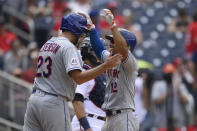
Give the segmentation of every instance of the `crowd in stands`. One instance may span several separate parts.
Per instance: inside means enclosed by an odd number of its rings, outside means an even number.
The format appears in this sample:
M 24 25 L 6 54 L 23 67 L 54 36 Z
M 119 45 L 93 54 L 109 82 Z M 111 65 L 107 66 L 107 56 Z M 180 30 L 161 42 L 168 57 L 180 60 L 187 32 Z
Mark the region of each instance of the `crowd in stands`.
M 197 0 L 123 0 L 109 1 L 100 5 L 94 6 L 94 1 L 90 0 L 13 0 L 5 0 L 0 2 L 0 69 L 24 80 L 33 83 L 36 72 L 37 64 L 37 59 L 39 50 L 49 37 L 58 35 L 61 22 L 61 17 L 72 12 L 82 12 L 89 14 L 101 37 L 110 32 L 109 26 L 100 16 L 100 9 L 107 8 L 111 10 L 114 15 L 117 25 L 130 31 L 136 35 L 138 43 L 135 54 L 137 58 L 153 63 L 154 69 L 144 68 L 139 68 L 139 76 L 136 81 L 136 94 L 135 98 L 136 104 L 136 112 L 139 118 L 141 125 L 141 131 L 147 131 L 156 128 L 160 131 L 174 130 L 179 131 L 186 129 L 189 131 L 197 131 L 197 7 Z M 8 28 L 10 24 L 32 36 L 34 40 L 28 40 L 23 37 L 15 30 Z M 17 16 L 7 13 L 5 7 L 14 9 L 18 13 L 25 17 L 26 21 L 21 21 Z M 152 55 L 159 57 L 155 52 L 161 53 L 161 59 L 153 59 Z M 170 40 L 175 37 L 181 40 Z M 159 50 L 165 45 L 164 50 Z M 167 44 L 169 50 L 165 48 Z M 159 11 L 161 16 L 158 16 Z M 169 11 L 171 16 L 169 18 Z M 164 43 L 163 40 L 168 41 Z

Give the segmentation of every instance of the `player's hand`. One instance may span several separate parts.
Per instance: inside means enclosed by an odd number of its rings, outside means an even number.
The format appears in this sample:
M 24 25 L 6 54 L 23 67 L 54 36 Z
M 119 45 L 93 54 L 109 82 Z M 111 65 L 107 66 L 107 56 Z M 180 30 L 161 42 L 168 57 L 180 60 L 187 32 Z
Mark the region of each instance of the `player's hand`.
M 115 26 L 116 26 L 116 25 L 113 14 L 112 13 L 109 9 L 103 9 L 100 14 L 106 21 L 111 27 L 111 28 Z
M 87 19 L 87 26 L 90 31 L 94 29 L 95 29 L 95 25 L 93 23 L 91 19 L 88 15 L 84 13 L 79 12 L 77 13 L 83 16 Z
M 123 59 L 122 55 L 118 53 L 119 54 L 112 55 L 114 56 L 109 56 L 105 62 L 105 65 L 107 69 L 109 69 L 116 66 L 116 65 L 120 64 L 122 59 Z

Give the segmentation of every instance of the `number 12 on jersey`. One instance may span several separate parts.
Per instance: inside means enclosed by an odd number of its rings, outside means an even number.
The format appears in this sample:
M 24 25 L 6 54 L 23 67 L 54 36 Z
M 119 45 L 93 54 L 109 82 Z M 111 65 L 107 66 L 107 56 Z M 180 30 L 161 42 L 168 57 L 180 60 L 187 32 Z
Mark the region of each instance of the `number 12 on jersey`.
M 115 93 L 118 92 L 117 83 L 115 82 L 111 82 L 111 93 Z
M 41 77 L 48 78 L 52 73 L 52 60 L 50 56 L 49 56 L 45 59 L 44 60 L 43 56 L 39 56 L 38 61 L 37 70 L 38 70 L 43 66 L 46 66 L 46 70 L 43 70 L 39 72 L 37 71 L 36 76 L 37 77 Z

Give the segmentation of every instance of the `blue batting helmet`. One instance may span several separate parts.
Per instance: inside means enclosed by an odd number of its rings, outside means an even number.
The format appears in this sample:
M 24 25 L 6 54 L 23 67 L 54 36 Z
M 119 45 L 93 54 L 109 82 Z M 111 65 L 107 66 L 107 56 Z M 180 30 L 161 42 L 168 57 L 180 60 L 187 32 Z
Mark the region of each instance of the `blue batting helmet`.
M 122 28 L 117 29 L 119 30 L 121 35 L 123 36 L 127 43 L 130 47 L 131 53 L 133 51 L 135 47 L 137 42 L 136 37 L 134 34 L 127 30 Z M 113 36 L 111 35 L 107 35 L 105 36 L 107 40 L 108 39 L 112 41 L 113 41 Z
M 74 35 L 79 36 L 83 33 L 84 29 L 87 29 L 87 19 L 81 15 L 74 13 L 71 14 L 63 17 L 62 20 L 60 29 L 63 30 L 63 29 L 68 30 L 74 34 Z

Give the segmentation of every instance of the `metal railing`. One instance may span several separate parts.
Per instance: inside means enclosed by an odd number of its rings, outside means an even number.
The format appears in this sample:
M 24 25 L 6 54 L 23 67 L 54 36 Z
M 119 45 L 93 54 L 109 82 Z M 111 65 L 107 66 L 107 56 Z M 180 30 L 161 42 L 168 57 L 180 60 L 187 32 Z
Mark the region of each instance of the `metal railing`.
M 0 70 L 0 130 L 10 131 L 13 129 L 17 130 L 18 131 L 22 130 L 23 120 L 24 122 L 24 116 L 26 108 L 27 101 L 32 89 L 32 84 L 31 84 L 13 76 L 7 73 Z
M 3 127 L 0 127 L 0 131 L 2 130 L 5 131 L 12 131 L 12 129 L 16 129 L 17 130 L 22 131 L 23 129 L 22 125 L 17 124 L 13 122 L 12 122 L 0 117 L 0 123 L 7 126 Z
M 33 19 L 31 19 L 25 15 L 19 12 L 16 9 L 12 8 L 8 7 L 10 6 L 4 5 L 3 6 L 2 11 L 6 14 L 15 18 L 18 20 L 19 20 L 27 24 L 29 28 L 30 33 L 28 33 L 13 25 L 9 24 L 7 25 L 9 26 L 7 26 L 9 30 L 10 30 L 25 40 L 30 41 L 28 42 L 32 42 L 34 39 L 34 23 Z
M 5 72 L 0 70 L 0 131 L 12 131 L 13 128 L 14 130 L 15 131 L 21 131 L 24 120 L 24 116 L 26 109 L 27 102 L 30 95 L 32 91 L 32 84 L 29 83 L 13 76 Z M 74 116 L 74 111 L 71 102 L 69 102 L 70 115 L 72 119 L 73 114 Z

